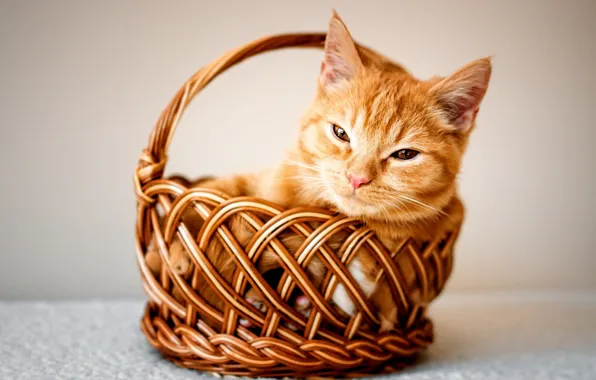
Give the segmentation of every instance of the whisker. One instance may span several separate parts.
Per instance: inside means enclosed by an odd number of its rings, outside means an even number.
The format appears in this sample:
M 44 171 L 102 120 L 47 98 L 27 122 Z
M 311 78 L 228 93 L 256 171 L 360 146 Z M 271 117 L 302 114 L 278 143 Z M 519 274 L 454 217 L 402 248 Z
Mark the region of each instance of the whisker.
M 423 202 L 415 198 L 399 194 L 398 196 L 402 199 L 410 202 L 427 208 L 431 210 L 444 215 L 448 215 L 447 213 Z
M 320 167 L 299 162 L 287 159 L 286 161 L 294 166 L 300 167 L 320 172 L 324 170 Z
M 410 210 L 400 201 L 399 205 L 405 207 L 405 210 L 404 210 L 400 207 L 397 206 L 393 204 L 388 201 L 383 202 L 395 212 L 398 213 L 405 211 L 406 212 L 408 216 L 412 217 L 413 216 Z
M 415 219 L 415 215 L 412 212 L 408 206 L 409 205 L 402 200 L 398 198 L 398 199 L 395 200 L 399 203 L 399 205 L 404 207 L 408 215 L 411 219 Z
M 388 209 L 387 211 L 387 206 L 396 212 L 399 212 L 399 209 L 393 205 L 388 201 L 384 199 L 380 199 L 380 201 L 386 206 L 384 207 L 380 207 L 380 209 L 384 212 L 386 220 L 391 222 L 391 218 Z
M 341 173 L 318 166 L 314 165 L 307 164 L 302 162 L 295 161 L 290 159 L 286 159 L 285 161 L 293 166 L 300 167 L 314 171 L 319 173 L 331 175 L 335 176 L 339 176 Z
M 387 199 L 398 202 L 401 205 L 405 207 L 407 211 L 409 216 L 413 217 L 414 216 L 411 211 L 407 206 L 407 204 L 403 201 L 413 204 L 424 207 L 444 216 L 449 216 L 447 213 L 430 205 L 423 202 L 416 198 L 401 194 L 384 190 L 380 191 L 376 191 L 378 195 L 383 196 Z
M 320 177 L 312 176 L 290 176 L 288 177 L 283 177 L 283 179 L 302 179 L 317 180 L 321 180 L 321 178 Z

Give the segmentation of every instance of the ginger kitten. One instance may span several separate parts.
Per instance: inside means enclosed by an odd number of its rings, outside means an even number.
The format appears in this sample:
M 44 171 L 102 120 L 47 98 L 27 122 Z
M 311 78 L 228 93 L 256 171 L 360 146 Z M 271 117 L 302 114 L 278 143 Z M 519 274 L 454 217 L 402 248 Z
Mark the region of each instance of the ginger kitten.
M 302 205 L 325 207 L 359 219 L 371 227 L 389 250 L 394 250 L 402 238 L 409 237 L 424 240 L 451 228 L 463 219 L 464 211 L 456 191 L 456 177 L 482 100 L 487 89 L 491 73 L 490 58 L 480 59 L 469 63 L 447 77 L 418 80 L 397 64 L 367 60 L 366 55 L 360 54 L 348 30 L 335 12 L 330 21 L 316 94 L 313 103 L 304 115 L 298 140 L 284 161 L 274 169 L 257 174 L 210 180 L 199 185 L 220 190 L 231 196 L 249 195 L 266 199 L 288 208 Z M 367 252 L 360 249 L 348 268 L 366 296 L 370 297 L 379 314 L 382 331 L 391 330 L 397 322 L 397 309 L 386 281 L 375 284 L 374 280 L 379 268 Z M 355 313 L 355 305 L 344 287 L 339 284 L 332 298 L 336 306 L 347 314 Z M 178 242 L 170 248 L 172 262 L 186 270 L 191 263 Z M 314 283 L 319 284 L 326 270 L 315 256 L 307 270 Z M 249 242 L 252 233 L 238 220 L 231 226 L 243 246 Z M 273 252 L 265 252 L 260 270 L 265 271 L 280 266 Z M 397 256 L 398 264 L 409 282 L 415 282 L 415 270 Z M 212 261 L 223 261 L 222 249 L 214 240 L 207 253 Z M 291 252 L 301 245 L 300 239 L 281 238 Z M 252 290 L 247 295 L 252 303 L 265 310 L 257 292 Z M 308 316 L 308 301 L 302 296 L 296 302 Z M 336 238 L 328 244 L 335 249 L 343 242 Z M 429 299 L 415 299 L 421 303 L 429 302 L 438 294 L 431 294 Z M 233 271 L 226 271 L 224 277 L 230 281 Z M 224 265 L 231 265 L 227 258 Z

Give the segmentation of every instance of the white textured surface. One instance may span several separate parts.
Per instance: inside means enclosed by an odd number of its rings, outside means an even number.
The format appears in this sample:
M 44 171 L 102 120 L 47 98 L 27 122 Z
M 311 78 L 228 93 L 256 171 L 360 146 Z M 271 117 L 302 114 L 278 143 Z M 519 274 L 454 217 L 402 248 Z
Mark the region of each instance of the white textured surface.
M 592 294 L 506 295 L 449 295 L 440 299 L 432 309 L 437 333 L 436 342 L 424 357 L 420 364 L 397 375 L 387 376 L 405 380 L 448 379 L 458 380 L 473 379 L 501 380 L 554 379 L 596 379 L 596 295 Z M 139 319 L 142 312 L 142 303 L 138 301 L 87 301 L 83 302 L 0 302 L 0 380 L 73 379 L 200 379 L 202 374 L 179 368 L 163 359 L 147 344 L 139 329 Z

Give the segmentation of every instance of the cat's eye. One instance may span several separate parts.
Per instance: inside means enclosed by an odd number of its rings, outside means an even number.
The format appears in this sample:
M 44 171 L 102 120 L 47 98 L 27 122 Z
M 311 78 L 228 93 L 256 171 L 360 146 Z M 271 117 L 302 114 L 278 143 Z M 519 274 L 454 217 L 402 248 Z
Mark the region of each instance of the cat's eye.
M 410 149 L 402 149 L 393 153 L 391 156 L 392 157 L 396 159 L 403 160 L 410 160 L 416 157 L 419 153 L 418 151 Z
M 332 124 L 332 130 L 335 136 L 339 139 L 345 142 L 350 142 L 350 139 L 346 131 L 337 125 L 336 124 Z

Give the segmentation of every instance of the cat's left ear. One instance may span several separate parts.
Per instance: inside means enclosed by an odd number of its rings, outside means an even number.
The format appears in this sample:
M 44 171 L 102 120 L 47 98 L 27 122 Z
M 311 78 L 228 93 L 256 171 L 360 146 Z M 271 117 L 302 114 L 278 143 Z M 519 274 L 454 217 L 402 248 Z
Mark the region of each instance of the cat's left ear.
M 481 103 L 487 90 L 491 74 L 492 66 L 490 57 L 471 62 L 461 68 L 451 75 L 438 82 L 432 86 L 431 91 L 436 97 L 442 112 L 446 118 L 449 125 L 459 132 L 468 133 L 472 127 Z
M 324 50 L 324 58 L 321 66 L 320 81 L 320 85 L 325 89 L 333 89 L 352 79 L 363 67 L 355 44 L 346 26 L 337 13 L 334 10 L 332 17 L 329 23 Z

